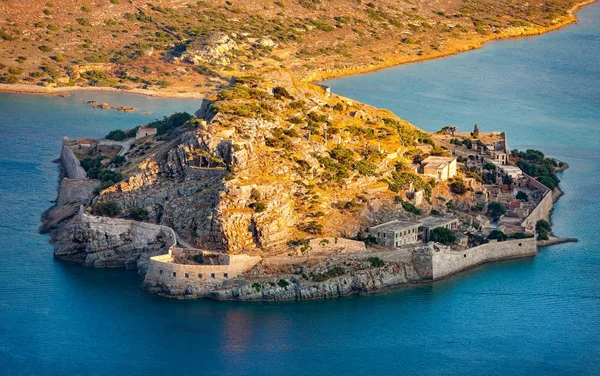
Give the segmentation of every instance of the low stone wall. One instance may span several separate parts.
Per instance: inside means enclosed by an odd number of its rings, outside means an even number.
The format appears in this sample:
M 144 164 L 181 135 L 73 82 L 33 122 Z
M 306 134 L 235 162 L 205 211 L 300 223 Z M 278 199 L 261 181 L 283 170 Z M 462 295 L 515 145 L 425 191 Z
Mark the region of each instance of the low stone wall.
M 419 276 L 425 279 L 437 280 L 460 271 L 491 261 L 505 260 L 533 256 L 537 255 L 537 246 L 535 238 L 511 240 L 500 242 L 495 241 L 462 251 L 444 250 L 426 250 L 416 251 L 413 255 L 413 262 Z
M 173 255 L 170 251 L 168 254 L 151 257 L 149 263 L 143 286 L 147 288 L 158 286 L 164 286 L 171 290 L 176 289 L 184 289 L 192 285 L 220 284 L 226 280 L 236 277 L 249 269 L 261 261 L 261 257 L 256 257 L 245 255 L 228 255 L 229 261 L 229 265 L 190 265 L 174 263 Z

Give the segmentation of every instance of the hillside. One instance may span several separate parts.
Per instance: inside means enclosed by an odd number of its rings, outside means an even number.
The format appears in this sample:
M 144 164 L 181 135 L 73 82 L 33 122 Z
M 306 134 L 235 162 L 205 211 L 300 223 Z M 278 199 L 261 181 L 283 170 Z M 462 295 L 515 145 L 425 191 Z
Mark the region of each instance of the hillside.
M 370 2 L 358 0 L 196 1 L 174 0 L 139 1 L 135 0 L 53 0 L 35 1 L 1 0 L 0 5 L 0 83 L 21 83 L 45 86 L 85 86 L 153 89 L 169 95 L 203 95 L 228 82 L 229 78 L 254 72 L 265 67 L 287 68 L 298 80 L 311 80 L 371 70 L 381 67 L 439 56 L 479 46 L 485 41 L 500 37 L 540 33 L 575 19 L 569 11 L 577 0 L 530 1 L 464 0 L 408 1 L 376 0 Z
M 238 78 L 211 100 L 205 100 L 195 119 L 176 115 L 157 125 L 159 136 L 138 141 L 122 160 L 102 158 L 98 146 L 78 151 L 88 174 L 107 182 L 92 203 L 91 211 L 102 215 L 107 204 L 119 207 L 119 213 L 128 216 L 143 208 L 146 220 L 172 227 L 184 241 L 197 247 L 233 253 L 278 252 L 310 236 L 355 236 L 365 227 L 397 215 L 411 184 L 427 192 L 429 203 L 434 184 L 411 172 L 409 166 L 424 153 L 419 148 L 433 144 L 430 136 L 385 110 L 380 110 L 332 95 L 320 87 L 295 81 L 288 72 L 277 70 L 266 70 L 259 76 L 245 76 Z M 96 159 L 101 171 L 89 172 Z M 446 151 L 435 148 L 428 153 L 442 155 Z M 103 173 L 111 174 L 109 178 L 102 177 Z M 165 124 L 176 124 L 174 129 Z

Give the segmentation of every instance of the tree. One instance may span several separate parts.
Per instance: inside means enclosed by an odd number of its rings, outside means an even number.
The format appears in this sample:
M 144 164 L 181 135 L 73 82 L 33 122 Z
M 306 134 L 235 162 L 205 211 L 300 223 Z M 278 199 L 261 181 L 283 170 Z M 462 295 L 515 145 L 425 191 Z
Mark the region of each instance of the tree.
M 116 130 L 109 132 L 109 133 L 105 138 L 109 140 L 120 141 L 125 139 L 126 137 L 126 135 L 124 131 L 120 130 Z
M 513 184 L 513 180 L 511 176 L 507 175 L 504 175 L 503 180 L 503 184 L 511 186 Z
M 492 202 L 488 204 L 488 208 L 487 213 L 494 219 L 498 219 L 498 218 L 506 213 L 506 209 L 504 205 L 498 202 Z
M 430 241 L 441 243 L 445 245 L 449 245 L 455 242 L 457 238 L 455 234 L 452 230 L 443 227 L 439 227 L 432 230 L 430 236 Z
M 477 124 L 475 124 L 474 127 L 474 129 L 472 133 L 471 134 L 472 137 L 477 138 L 479 137 L 479 129 Z
M 499 241 L 503 241 L 507 239 L 507 237 L 501 230 L 495 229 L 488 234 L 487 240 L 488 239 L 495 239 Z
M 521 201 L 526 202 L 528 201 L 528 195 L 523 191 L 518 191 L 517 196 L 516 194 L 516 199 Z

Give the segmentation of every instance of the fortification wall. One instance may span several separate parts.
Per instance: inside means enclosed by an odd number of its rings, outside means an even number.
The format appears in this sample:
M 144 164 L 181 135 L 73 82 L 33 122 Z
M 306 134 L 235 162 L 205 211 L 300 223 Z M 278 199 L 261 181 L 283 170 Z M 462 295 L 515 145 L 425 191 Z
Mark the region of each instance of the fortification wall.
M 544 194 L 543 198 L 540 202 L 525 219 L 522 223 L 522 227 L 527 228 L 535 228 L 537 221 L 543 219 L 549 221 L 551 212 L 553 208 L 553 196 L 552 191 L 548 190 Z
M 431 279 L 436 280 L 452 274 L 475 266 L 487 262 L 533 256 L 537 255 L 537 247 L 535 238 L 511 240 L 500 242 L 493 241 L 489 243 L 461 251 L 442 250 L 431 254 Z
M 71 149 L 64 143 L 61 150 L 60 160 L 64 173 L 65 177 L 72 179 L 87 179 L 87 175 L 85 171 L 81 166 L 79 161 Z
M 144 281 L 144 286 L 150 286 L 163 285 L 173 289 L 184 288 L 191 285 L 218 284 L 235 277 L 248 270 L 259 262 L 262 258 L 245 255 L 229 255 L 229 265 L 189 265 L 173 263 L 173 257 L 170 252 L 169 254 L 151 257 L 148 265 L 148 269 Z

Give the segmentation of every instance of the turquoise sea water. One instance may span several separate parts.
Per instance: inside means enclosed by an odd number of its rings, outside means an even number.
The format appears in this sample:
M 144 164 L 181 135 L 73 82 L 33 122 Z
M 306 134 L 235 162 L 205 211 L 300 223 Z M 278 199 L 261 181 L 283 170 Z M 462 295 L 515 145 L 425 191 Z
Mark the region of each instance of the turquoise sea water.
M 37 233 L 40 213 L 49 206 L 57 191 L 58 167 L 50 161 L 58 156 L 62 136 L 100 136 L 115 128 L 130 127 L 179 110 L 194 111 L 200 104 L 193 100 L 161 100 L 111 94 L 78 94 L 69 98 L 58 98 L 0 94 L 0 375 L 147 375 L 151 374 L 206 375 L 397 374 L 418 375 L 510 374 L 517 375 L 600 375 L 600 67 L 600 5 L 593 5 L 580 13 L 581 23 L 541 37 L 491 43 L 486 48 L 448 58 L 330 82 L 334 91 L 374 105 L 388 107 L 415 124 L 431 131 L 452 123 L 466 130 L 477 122 L 482 131 L 507 130 L 511 147 L 535 147 L 568 162 L 572 167 L 561 175 L 565 195 L 555 208 L 554 227 L 559 235 L 580 237 L 581 242 L 544 249 L 536 259 L 490 264 L 434 284 L 404 288 L 385 294 L 314 302 L 250 303 L 169 300 L 141 292 L 137 274 L 121 270 L 96 270 L 53 260 L 48 237 Z M 154 115 L 128 114 L 92 109 L 80 101 L 92 99 L 154 111 Z

